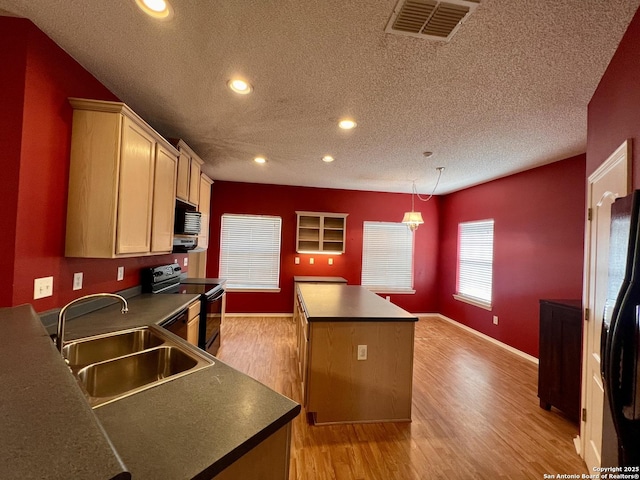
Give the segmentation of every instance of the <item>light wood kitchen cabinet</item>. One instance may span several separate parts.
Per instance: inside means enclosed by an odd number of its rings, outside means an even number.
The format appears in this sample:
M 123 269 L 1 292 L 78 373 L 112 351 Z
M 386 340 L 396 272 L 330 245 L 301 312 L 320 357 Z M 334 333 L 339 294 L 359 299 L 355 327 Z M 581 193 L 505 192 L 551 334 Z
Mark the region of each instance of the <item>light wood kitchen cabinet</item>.
M 181 200 L 186 202 L 189 198 L 190 163 L 191 165 L 190 157 L 185 153 L 181 152 L 178 159 L 178 169 L 176 189 L 176 197 Z
M 264 480 L 287 480 L 289 476 L 291 433 L 291 422 L 289 422 L 248 452 L 217 475 L 213 477 L 213 480 L 257 479 Z
M 191 159 L 190 172 L 189 202 L 197 205 L 200 199 L 200 193 L 199 195 L 200 188 L 201 166 L 203 162 L 200 158 L 194 155 Z
M 307 399 L 307 386 L 309 351 L 309 324 L 307 316 L 302 308 L 300 308 L 298 320 L 298 342 L 299 364 L 299 370 L 301 382 L 301 389 L 303 402 L 303 405 L 306 405 Z
M 196 346 L 198 345 L 198 336 L 200 315 L 201 303 L 202 302 L 198 301 L 189 306 L 188 310 L 187 321 L 187 341 L 192 344 Z
M 321 284 L 299 283 L 297 287 L 297 299 L 294 313 L 298 322 L 298 355 L 302 385 L 302 400 L 315 424 L 411 421 L 414 331 L 417 318 L 361 286 L 351 286 L 343 284 Z
M 174 196 L 177 174 L 177 159 L 175 155 L 161 145 L 157 143 L 154 186 L 153 214 L 152 221 L 152 237 L 151 252 L 170 252 L 173 247 L 173 238 L 175 214 L 175 200 Z
M 341 277 L 311 276 L 294 276 L 294 305 L 293 320 L 296 327 L 297 341 L 298 368 L 301 381 L 302 403 L 306 406 L 307 388 L 306 390 L 308 366 L 309 338 L 309 323 L 303 305 L 302 299 L 299 292 L 298 284 L 347 284 L 347 280 Z
M 198 237 L 197 247 L 207 249 L 209 237 L 210 215 L 211 187 L 214 181 L 204 174 L 201 174 L 200 179 L 198 210 L 201 214 L 201 231 Z
M 177 139 L 172 141 L 180 153 L 178 163 L 178 177 L 176 191 L 176 198 L 197 206 L 200 200 L 201 171 L 201 167 L 204 162 L 200 158 L 182 139 Z
M 307 212 L 297 211 L 297 232 L 296 251 L 299 253 L 317 253 L 340 254 L 344 253 L 345 249 L 346 221 L 347 214 Z
M 171 252 L 172 244 L 168 242 L 169 224 L 173 224 L 174 204 L 167 201 L 166 190 L 174 192 L 178 151 L 123 103 L 78 99 L 69 99 L 74 109 L 73 119 L 65 254 L 70 257 L 111 258 L 125 256 L 138 256 Z M 157 234 L 152 238 L 154 229 Z

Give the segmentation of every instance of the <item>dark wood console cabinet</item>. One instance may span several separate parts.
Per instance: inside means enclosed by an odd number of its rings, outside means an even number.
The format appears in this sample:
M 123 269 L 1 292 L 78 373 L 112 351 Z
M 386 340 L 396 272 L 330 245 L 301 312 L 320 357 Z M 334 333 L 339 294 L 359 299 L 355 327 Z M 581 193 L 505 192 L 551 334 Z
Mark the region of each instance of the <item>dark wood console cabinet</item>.
M 580 300 L 540 300 L 539 365 L 538 393 L 541 407 L 548 410 L 553 406 L 564 412 L 574 422 L 579 423 L 580 413 L 581 375 L 582 309 Z

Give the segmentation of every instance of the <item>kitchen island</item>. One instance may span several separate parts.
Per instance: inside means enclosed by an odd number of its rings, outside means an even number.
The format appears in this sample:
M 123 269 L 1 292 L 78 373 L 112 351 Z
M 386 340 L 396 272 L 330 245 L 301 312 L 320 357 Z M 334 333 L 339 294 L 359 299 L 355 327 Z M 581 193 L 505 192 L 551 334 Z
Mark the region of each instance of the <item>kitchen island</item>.
M 316 424 L 403 421 L 411 421 L 414 333 L 416 317 L 361 286 L 338 284 L 298 284 L 294 315 L 298 330 L 298 351 L 304 405 Z
M 267 469 L 272 475 L 260 478 L 287 479 L 289 459 L 290 423 L 299 413 L 301 406 L 211 356 L 213 365 L 91 410 L 74 378 L 31 307 L 2 310 L 0 321 L 0 339 L 7 339 L 2 344 L 2 381 L 13 378 L 22 388 L 2 391 L 4 425 L 12 427 L 21 436 L 2 435 L 2 450 L 7 456 L 2 470 L 12 478 L 130 478 L 136 479 L 233 478 L 254 478 L 255 468 Z M 198 295 L 161 295 L 143 294 L 129 298 L 129 314 L 121 315 L 119 305 L 114 304 L 67 321 L 66 340 L 144 325 L 161 324 L 197 299 Z M 21 398 L 23 392 L 41 412 L 32 416 Z M 98 464 L 94 457 L 97 451 L 104 451 Z M 37 467 L 46 468 L 46 475 L 39 475 Z M 33 476 L 21 475 L 33 468 Z M 197 348 L 184 342 L 184 349 Z M 38 362 L 24 360 L 34 355 Z M 75 472 L 92 467 L 86 474 Z M 80 441 L 83 448 L 74 447 Z

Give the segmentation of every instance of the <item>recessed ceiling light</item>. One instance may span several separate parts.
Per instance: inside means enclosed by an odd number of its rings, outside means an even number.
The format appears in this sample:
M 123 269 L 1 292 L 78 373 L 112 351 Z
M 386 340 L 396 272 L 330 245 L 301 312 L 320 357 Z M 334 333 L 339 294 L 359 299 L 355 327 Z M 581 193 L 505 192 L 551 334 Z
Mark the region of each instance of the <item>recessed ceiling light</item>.
M 241 79 L 232 79 L 227 82 L 227 84 L 231 90 L 239 94 L 245 95 L 251 93 L 253 89 L 252 85 L 245 81 Z
M 334 161 L 335 160 L 334 157 L 333 157 L 329 155 L 326 155 L 322 157 L 323 162 L 328 163 L 330 163 Z
M 338 124 L 339 128 L 343 129 L 348 130 L 355 128 L 357 124 L 354 120 L 350 119 L 341 119 Z
M 136 3 L 141 10 L 148 15 L 154 18 L 159 19 L 167 19 L 172 15 L 173 11 L 171 5 L 165 0 L 136 0 Z
M 266 163 L 266 159 L 263 157 L 255 157 L 254 160 L 254 162 L 261 164 L 262 164 Z

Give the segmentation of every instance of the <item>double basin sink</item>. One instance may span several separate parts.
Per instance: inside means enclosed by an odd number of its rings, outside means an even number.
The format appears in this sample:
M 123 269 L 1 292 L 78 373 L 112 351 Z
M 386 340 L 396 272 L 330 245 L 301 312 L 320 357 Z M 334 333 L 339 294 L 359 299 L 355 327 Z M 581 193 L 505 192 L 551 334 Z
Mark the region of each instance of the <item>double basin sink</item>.
M 152 325 L 80 339 L 66 343 L 63 348 L 63 356 L 80 384 L 90 404 L 94 408 L 136 393 L 213 365 L 213 361 L 173 337 L 160 327 Z

